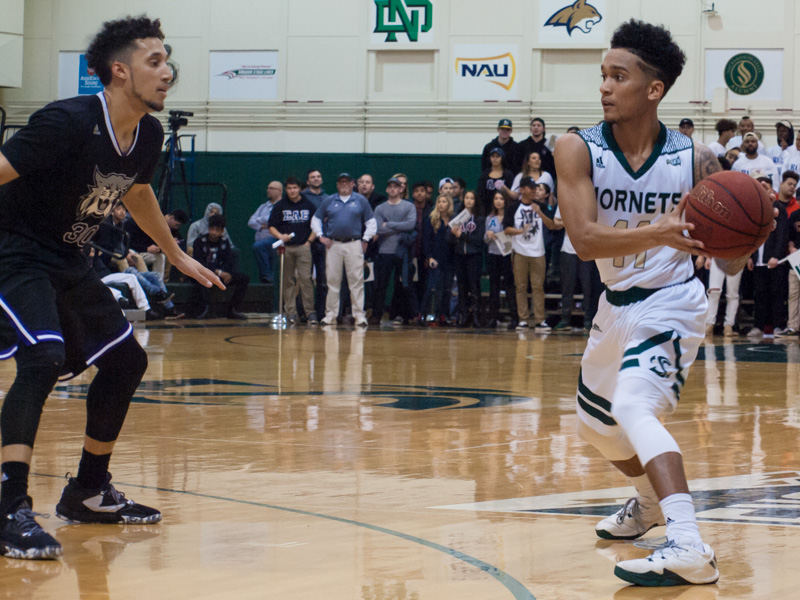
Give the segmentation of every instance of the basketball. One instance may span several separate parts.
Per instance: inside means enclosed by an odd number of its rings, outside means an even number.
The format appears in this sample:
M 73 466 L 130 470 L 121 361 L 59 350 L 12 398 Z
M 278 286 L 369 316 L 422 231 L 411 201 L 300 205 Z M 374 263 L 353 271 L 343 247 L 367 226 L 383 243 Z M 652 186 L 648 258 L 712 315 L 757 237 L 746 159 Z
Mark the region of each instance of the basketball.
M 758 181 L 743 172 L 723 171 L 711 175 L 697 184 L 690 192 L 685 212 L 685 222 L 694 224 L 695 228 L 690 233 L 692 238 L 703 242 L 706 251 L 714 258 L 735 259 L 751 254 L 765 242 L 773 227 L 773 210 L 770 195 Z

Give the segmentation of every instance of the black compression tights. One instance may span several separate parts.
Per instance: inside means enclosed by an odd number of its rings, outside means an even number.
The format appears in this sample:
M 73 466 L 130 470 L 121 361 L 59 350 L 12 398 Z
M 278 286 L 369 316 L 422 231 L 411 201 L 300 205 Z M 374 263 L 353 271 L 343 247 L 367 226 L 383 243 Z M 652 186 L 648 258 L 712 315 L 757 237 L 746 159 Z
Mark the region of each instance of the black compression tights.
M 15 379 L 4 401 L 0 418 L 0 434 L 3 446 L 21 444 L 33 447 L 43 407 L 47 397 L 56 383 L 65 358 L 64 345 L 59 342 L 42 342 L 29 346 L 21 345 L 15 356 L 17 371 Z
M 87 418 L 86 435 L 91 438 L 100 442 L 112 442 L 116 440 L 122 428 L 131 399 L 143 377 L 147 367 L 147 355 L 132 335 L 95 362 L 98 371 L 91 383 L 87 395 Z

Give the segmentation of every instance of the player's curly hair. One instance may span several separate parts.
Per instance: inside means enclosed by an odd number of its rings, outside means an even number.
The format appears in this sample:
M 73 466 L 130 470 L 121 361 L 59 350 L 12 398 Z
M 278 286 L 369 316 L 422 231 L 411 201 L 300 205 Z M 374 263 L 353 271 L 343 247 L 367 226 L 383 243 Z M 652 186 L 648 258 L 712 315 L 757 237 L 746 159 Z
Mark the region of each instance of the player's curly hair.
M 685 54 L 672 38 L 671 34 L 665 27 L 651 24 L 639 20 L 631 19 L 618 27 L 611 38 L 611 48 L 619 48 L 631 52 L 643 61 L 643 70 L 664 83 L 664 96 L 668 92 L 682 72 L 686 59 Z
M 103 85 L 108 85 L 112 79 L 111 66 L 114 61 L 122 59 L 124 54 L 133 49 L 136 40 L 150 38 L 156 38 L 163 40 L 165 36 L 161 30 L 159 19 L 152 20 L 142 15 L 137 17 L 129 16 L 123 19 L 105 22 L 102 28 L 90 43 L 86 53 L 87 66 L 95 72 Z

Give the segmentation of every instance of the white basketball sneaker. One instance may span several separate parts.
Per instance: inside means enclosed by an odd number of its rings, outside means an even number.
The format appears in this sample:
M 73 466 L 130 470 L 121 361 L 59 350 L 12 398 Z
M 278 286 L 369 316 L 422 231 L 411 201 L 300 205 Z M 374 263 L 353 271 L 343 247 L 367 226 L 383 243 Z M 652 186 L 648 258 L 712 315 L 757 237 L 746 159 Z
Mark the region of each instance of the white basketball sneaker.
M 618 512 L 600 521 L 596 526 L 596 532 L 597 536 L 604 539 L 621 540 L 631 540 L 640 537 L 654 527 L 665 524 L 660 505 L 655 502 L 650 506 L 645 506 L 639 502 L 639 498 L 635 497 L 628 500 Z
M 656 587 L 675 586 L 695 584 L 711 584 L 719 580 L 719 571 L 713 550 L 707 544 L 703 544 L 703 551 L 698 550 L 692 546 L 679 544 L 672 540 L 665 548 L 656 551 L 648 558 L 630 560 L 618 562 L 613 572 L 616 576 L 628 582 L 642 586 Z

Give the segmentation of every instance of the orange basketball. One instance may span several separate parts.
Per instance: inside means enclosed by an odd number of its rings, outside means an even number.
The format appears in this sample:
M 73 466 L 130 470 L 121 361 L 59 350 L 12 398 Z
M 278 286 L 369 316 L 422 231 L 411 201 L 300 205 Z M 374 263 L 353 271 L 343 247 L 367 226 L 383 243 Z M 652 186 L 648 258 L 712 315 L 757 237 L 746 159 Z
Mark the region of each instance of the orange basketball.
M 723 259 L 735 259 L 751 254 L 763 244 L 773 229 L 773 210 L 770 195 L 758 181 L 741 172 L 723 171 L 711 175 L 697 184 L 690 193 L 685 212 L 685 221 L 696 226 L 690 233 L 691 237 L 704 243 L 706 251 L 713 257 Z

